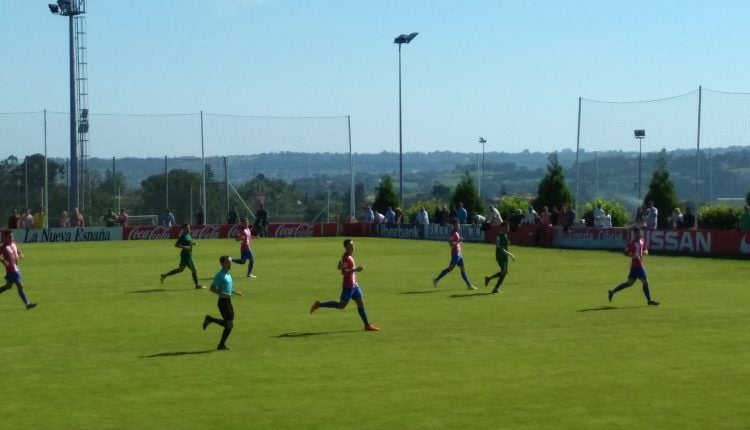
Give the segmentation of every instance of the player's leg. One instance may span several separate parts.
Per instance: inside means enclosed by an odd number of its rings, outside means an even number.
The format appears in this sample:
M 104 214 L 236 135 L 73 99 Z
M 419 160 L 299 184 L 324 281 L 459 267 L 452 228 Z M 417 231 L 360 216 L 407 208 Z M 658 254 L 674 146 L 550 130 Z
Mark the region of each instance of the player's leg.
M 653 306 L 655 306 L 659 304 L 659 302 L 652 300 L 650 293 L 648 280 L 644 272 L 644 276 L 641 278 L 643 293 L 647 300 L 647 304 Z
M 24 290 L 23 285 L 20 279 L 14 284 L 16 284 L 19 297 L 20 297 L 24 304 L 27 309 L 30 309 L 36 306 L 36 304 L 31 302 L 27 297 Z
M 221 298 L 218 303 L 218 306 L 222 316 L 224 324 L 224 329 L 222 333 L 219 345 L 217 347 L 218 350 L 228 349 L 226 345 L 226 341 L 232 330 L 234 317 L 234 312 L 232 304 L 231 299 L 225 298 Z
M 464 263 L 462 258 L 460 258 L 457 264 L 460 270 L 460 272 L 461 276 L 465 283 L 467 287 L 467 289 L 473 290 L 477 289 L 471 283 L 466 272 Z
M 246 276 L 250 278 L 255 278 L 255 275 L 252 273 L 254 268 L 254 255 L 252 251 L 253 250 L 250 250 L 243 254 L 243 258 L 247 258 L 248 260 L 248 265 L 247 274 Z
M 0 294 L 4 292 L 11 288 L 13 284 L 10 280 L 7 280 L 7 274 L 6 277 L 6 283 L 4 286 L 0 287 Z
M 608 297 L 610 302 L 611 302 L 613 297 L 616 293 L 633 285 L 637 278 L 633 277 L 629 277 L 628 280 L 618 285 L 613 289 L 608 291 Z
M 186 262 L 186 266 L 191 270 L 192 281 L 193 280 L 196 289 L 200 289 L 204 288 L 203 286 L 199 284 L 197 269 L 192 258 L 190 256 Z
M 502 284 L 508 272 L 508 265 L 507 261 L 500 264 L 501 270 L 498 274 L 498 279 L 494 288 L 493 289 L 492 293 L 499 293 L 500 287 Z
M 433 286 L 436 287 L 438 282 L 446 275 L 452 271 L 455 267 L 456 265 L 452 258 L 451 262 L 448 267 L 443 270 L 438 276 L 438 277 L 433 280 Z
M 181 261 L 179 267 L 168 272 L 164 274 L 161 274 L 161 282 L 163 283 L 165 278 L 180 273 L 184 270 L 186 265 L 185 261 L 181 258 Z

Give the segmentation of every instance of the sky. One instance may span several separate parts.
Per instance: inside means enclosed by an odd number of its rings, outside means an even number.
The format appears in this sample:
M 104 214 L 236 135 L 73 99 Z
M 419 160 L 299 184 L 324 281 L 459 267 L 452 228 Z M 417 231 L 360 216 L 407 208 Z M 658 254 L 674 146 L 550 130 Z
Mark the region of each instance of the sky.
M 619 1 L 558 0 L 374 1 L 350 0 L 146 0 L 116 1 L 88 0 L 86 12 L 88 103 L 91 114 L 90 156 L 127 156 L 200 155 L 200 111 L 204 111 L 206 156 L 292 150 L 348 152 L 348 116 L 353 152 L 399 152 L 398 75 L 398 45 L 392 42 L 399 33 L 420 33 L 410 44 L 401 46 L 403 151 L 481 151 L 479 137 L 486 138 L 486 152 L 550 151 L 576 147 L 579 98 L 607 101 L 653 100 L 686 94 L 690 105 L 699 86 L 716 91 L 750 93 L 750 57 L 748 53 L 750 1 L 637 0 Z M 61 114 L 69 111 L 67 18 L 51 15 L 46 0 L 0 0 L 0 31 L 5 51 L 0 60 L 0 114 L 48 111 L 49 155 L 66 156 L 67 122 Z M 35 152 L 41 137 L 38 115 L 0 115 L 0 158 L 18 151 L 19 135 L 32 140 L 21 145 Z M 248 117 L 304 117 L 308 119 L 252 118 Z

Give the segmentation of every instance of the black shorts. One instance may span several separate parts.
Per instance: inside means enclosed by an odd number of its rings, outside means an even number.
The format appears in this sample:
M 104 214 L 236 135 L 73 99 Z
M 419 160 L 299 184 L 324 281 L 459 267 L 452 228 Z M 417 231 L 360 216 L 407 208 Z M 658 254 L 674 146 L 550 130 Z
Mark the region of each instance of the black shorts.
M 232 303 L 230 298 L 218 298 L 218 307 L 223 319 L 226 321 L 233 321 L 234 317 L 234 312 Z

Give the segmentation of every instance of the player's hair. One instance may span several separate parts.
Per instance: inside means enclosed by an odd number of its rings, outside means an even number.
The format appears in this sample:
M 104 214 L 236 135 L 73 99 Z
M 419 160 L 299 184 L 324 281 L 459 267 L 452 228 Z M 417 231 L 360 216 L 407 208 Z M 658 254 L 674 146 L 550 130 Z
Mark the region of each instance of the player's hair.
M 352 239 L 348 239 L 350 238 L 343 240 L 343 245 L 345 248 L 351 244 L 352 243 Z
M 221 264 L 223 264 L 227 262 L 227 261 L 231 261 L 231 257 L 226 255 L 222 255 L 219 260 Z
M 454 218 L 451 220 L 451 224 L 460 223 L 458 219 L 459 218 Z
M 188 227 L 190 225 L 186 223 L 183 223 L 181 226 L 182 229 L 184 229 Z
M 249 219 L 247 217 L 243 217 L 242 219 L 241 217 L 241 222 L 243 223 L 248 222 L 249 224 Z
M 501 222 L 500 226 L 503 227 L 508 227 L 509 225 L 510 224 L 506 221 L 502 221 L 504 222 Z

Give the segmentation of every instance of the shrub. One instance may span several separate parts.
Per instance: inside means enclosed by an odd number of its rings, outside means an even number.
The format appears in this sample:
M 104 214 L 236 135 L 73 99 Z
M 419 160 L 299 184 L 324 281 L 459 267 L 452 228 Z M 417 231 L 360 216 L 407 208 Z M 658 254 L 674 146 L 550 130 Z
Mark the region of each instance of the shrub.
M 429 215 L 430 219 L 429 218 L 430 223 L 434 223 L 436 220 L 433 219 L 435 208 L 439 206 L 440 207 L 446 206 L 445 203 L 435 198 L 430 198 L 426 199 L 419 200 L 415 202 L 403 211 L 404 223 L 414 223 L 417 214 L 423 206 L 427 211 Z
M 502 198 L 496 206 L 503 218 L 505 220 L 519 209 L 520 209 L 523 214 L 527 213 L 529 204 L 531 204 L 531 200 L 528 196 L 520 195 L 507 195 Z M 541 208 L 534 208 L 539 212 Z
M 585 219 L 586 226 L 592 227 L 594 224 L 594 215 L 593 213 L 598 203 L 601 203 L 602 209 L 607 210 L 611 217 L 613 227 L 619 227 L 626 226 L 630 220 L 627 209 L 620 202 L 605 200 L 600 198 L 597 198 L 587 203 L 583 206 L 583 213 L 582 218 Z
M 699 228 L 704 229 L 710 229 L 729 230 L 736 229 L 738 224 L 738 220 L 742 212 L 742 208 L 723 204 L 702 206 L 698 209 L 697 216 L 697 223 Z

